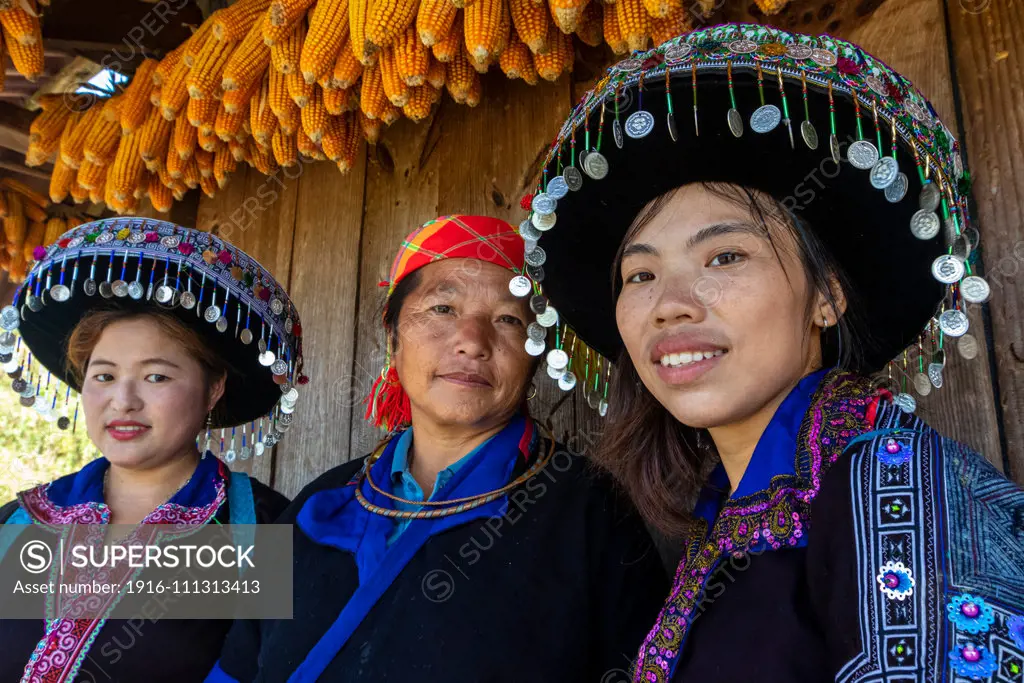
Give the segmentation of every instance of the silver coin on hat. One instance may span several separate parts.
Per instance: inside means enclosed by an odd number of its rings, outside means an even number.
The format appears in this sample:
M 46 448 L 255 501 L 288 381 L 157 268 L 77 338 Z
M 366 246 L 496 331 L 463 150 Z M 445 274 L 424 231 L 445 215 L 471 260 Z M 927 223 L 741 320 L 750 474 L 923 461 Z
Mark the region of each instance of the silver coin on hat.
M 828 50 L 820 48 L 813 48 L 809 57 L 820 66 L 829 67 L 836 66 L 838 59 L 836 54 Z
M 988 301 L 991 295 L 991 289 L 987 282 L 981 277 L 972 275 L 964 278 L 960 284 L 960 291 L 964 299 L 970 303 L 980 304 Z
M 580 190 L 583 185 L 583 177 L 579 170 L 574 166 L 568 166 L 563 172 L 563 176 L 569 189 L 574 192 Z
M 914 374 L 913 382 L 915 389 L 920 396 L 925 396 L 929 395 L 932 389 L 932 385 L 927 375 L 922 372 Z
M 132 281 L 128 286 L 128 294 L 130 298 L 137 301 L 142 299 L 145 290 L 142 284 L 137 281 Z
M 534 282 L 541 283 L 544 279 L 545 275 L 543 266 L 532 266 L 527 263 L 526 270 L 528 275 Z
M 528 338 L 538 341 L 544 341 L 547 335 L 547 329 L 535 322 L 531 322 L 527 327 L 527 332 Z
M 166 305 L 171 303 L 174 292 L 173 288 L 167 285 L 161 285 L 156 288 L 155 295 L 155 299 L 158 303 Z
M 887 201 L 891 203 L 899 203 L 906 195 L 909 184 L 906 174 L 900 172 L 895 179 L 884 191 L 884 195 Z
M 598 402 L 598 412 L 601 417 L 605 417 L 607 415 L 609 403 L 603 399 Z
M 847 152 L 847 158 L 853 166 L 861 170 L 867 170 L 872 168 L 879 160 L 879 153 L 876 147 L 870 142 L 866 140 L 859 140 L 851 144 Z
M 253 447 L 254 455 L 257 457 L 261 456 L 264 454 L 266 447 L 263 441 L 257 441 Z
M 567 353 L 561 349 L 553 349 L 548 354 L 546 359 L 548 366 L 559 370 L 563 370 L 568 366 L 569 358 Z
M 239 452 L 239 456 L 242 461 L 247 460 L 251 458 L 252 454 L 252 449 L 247 446 L 243 446 Z
M 28 396 L 22 396 L 19 400 L 20 405 L 24 407 L 32 407 L 35 403 L 36 399 L 34 395 L 30 395 Z
M 272 448 L 279 442 L 279 437 L 274 431 L 270 431 L 264 440 L 265 448 Z
M 26 380 L 19 378 L 12 381 L 11 388 L 16 394 L 21 395 L 27 385 Z
M 197 302 L 196 296 L 190 291 L 184 291 L 180 296 L 180 304 L 185 310 L 190 310 L 196 306 Z
M 270 307 L 271 311 L 275 316 L 279 316 L 283 313 L 284 309 L 284 304 L 280 299 L 276 298 L 272 298 L 270 302 Z
M 219 333 L 224 333 L 228 328 L 228 323 L 227 318 L 222 316 L 216 321 L 215 326 Z
M 111 286 L 113 292 L 115 296 L 119 298 L 125 298 L 128 294 L 128 283 L 120 279 L 113 282 Z
M 961 234 L 967 241 L 971 249 L 972 250 L 976 249 L 980 243 L 980 235 L 976 228 L 969 226 L 963 230 Z
M 515 296 L 521 298 L 527 296 L 532 291 L 532 287 L 530 281 L 527 277 L 521 275 L 517 275 L 510 280 L 509 285 L 510 292 Z
M 160 240 L 161 245 L 168 249 L 172 249 L 177 248 L 180 243 L 180 237 L 173 235 L 165 236 L 162 238 Z
M 957 309 L 950 309 L 942 313 L 939 317 L 939 324 L 940 328 L 947 336 L 956 337 L 960 337 L 968 331 L 969 327 L 969 319 L 963 312 Z
M 19 392 L 22 397 L 27 398 L 35 397 L 36 393 L 36 389 L 31 383 L 27 383 L 25 387 Z
M 556 380 L 560 379 L 565 372 L 565 368 L 558 368 L 553 366 L 549 363 L 546 368 L 546 371 L 549 377 Z
M 551 196 L 545 192 L 541 192 L 534 196 L 531 206 L 535 214 L 550 214 L 554 212 L 557 207 L 557 201 Z
M 17 338 L 12 331 L 5 331 L 0 337 L 0 351 L 5 352 L 11 352 L 16 348 L 17 342 Z
M 524 249 L 524 253 L 527 253 L 537 248 L 538 240 L 534 239 L 523 239 Z
M 543 233 L 534 226 L 530 219 L 525 219 L 520 225 L 520 236 L 525 240 L 538 240 Z
M 535 357 L 540 355 L 544 352 L 545 346 L 544 342 L 531 339 L 527 339 L 524 346 L 528 354 Z
M 684 60 L 689 55 L 693 48 L 688 43 L 681 43 L 666 50 L 664 54 L 665 60 L 670 63 L 678 62 Z
M 974 336 L 970 334 L 965 334 L 960 337 L 957 343 L 957 349 L 960 355 L 967 360 L 971 360 L 977 357 L 979 348 L 978 342 Z
M 754 111 L 750 119 L 750 126 L 755 132 L 763 134 L 775 129 L 781 121 L 782 117 L 781 112 L 778 107 L 772 104 L 765 104 Z
M 841 152 L 837 136 L 832 132 L 829 137 L 829 147 L 832 158 L 837 165 L 841 163 Z
M 206 309 L 203 315 L 204 319 L 209 323 L 214 323 L 221 318 L 221 310 L 218 306 L 214 305 L 209 305 Z
M 112 232 L 104 231 L 99 234 L 94 241 L 95 244 L 101 245 L 106 244 L 114 240 L 114 236 Z
M 586 396 L 586 400 L 589 407 L 596 410 L 598 406 L 598 401 L 600 400 L 596 392 L 591 392 Z
M 939 363 L 930 363 L 928 366 L 927 373 L 928 379 L 931 385 L 938 389 L 942 388 L 944 382 L 942 373 L 944 366 Z
M 870 171 L 870 181 L 873 187 L 883 190 L 890 186 L 897 178 L 899 174 L 899 168 L 897 160 L 890 156 L 885 156 L 878 159 Z
M 733 108 L 730 108 L 727 113 L 727 123 L 730 130 L 733 135 L 738 138 L 742 136 L 744 131 L 744 127 L 742 117 L 737 109 Z
M 922 187 L 919 197 L 919 208 L 923 210 L 934 212 L 938 209 L 941 199 L 941 194 L 935 182 L 926 182 Z
M 555 177 L 548 183 L 547 190 L 547 194 L 557 200 L 565 197 L 569 191 L 568 184 L 563 176 L 560 175 Z
M 542 247 L 537 246 L 532 250 L 525 253 L 525 262 L 533 266 L 542 266 L 546 261 L 546 254 Z
M 14 357 L 9 361 L 2 366 L 3 372 L 10 374 L 16 372 L 20 366 L 20 362 L 18 358 Z
M 795 60 L 804 60 L 811 57 L 813 51 L 811 47 L 808 45 L 797 43 L 787 45 L 786 52 L 789 57 Z
M 638 110 L 628 117 L 625 124 L 625 133 L 631 138 L 636 139 L 640 139 L 645 137 L 653 131 L 655 124 L 654 116 L 650 112 L 643 110 Z
M 271 370 L 274 375 L 283 375 L 287 373 L 288 369 L 288 364 L 282 359 L 277 359 L 271 366 Z
M 876 94 L 886 98 L 889 96 L 884 83 L 878 77 L 873 74 L 869 74 L 863 77 L 865 82 Z
M 816 150 L 819 143 L 819 139 L 816 130 L 810 120 L 805 120 L 801 122 L 800 129 L 802 138 L 809 149 Z
M 39 312 L 44 308 L 44 304 L 41 298 L 34 295 L 29 295 L 26 300 L 27 305 L 30 310 L 34 312 Z
M 673 142 L 678 141 L 678 131 L 674 113 L 670 111 L 667 114 L 666 121 L 669 134 Z
M 557 221 L 557 214 L 553 213 L 547 214 L 538 214 L 534 213 L 531 219 L 534 226 L 539 231 L 544 232 L 553 228 Z
M 916 401 L 911 394 L 901 392 L 895 395 L 892 402 L 905 413 L 913 413 L 916 409 L 917 405 Z
M 936 258 L 932 265 L 932 273 L 934 278 L 944 284 L 953 284 L 959 281 L 964 277 L 965 269 L 963 262 L 955 257 L 950 255 L 943 255 Z
M 109 299 L 113 297 L 113 292 L 111 283 L 104 281 L 99 284 L 99 293 L 102 298 Z
M 570 391 L 576 386 L 577 380 L 576 375 L 571 371 L 566 371 L 558 380 L 558 387 L 564 391 Z
M 242 343 L 246 345 L 250 344 L 253 340 L 253 334 L 249 328 L 245 328 L 239 333 L 239 338 Z
M 88 296 L 95 296 L 98 289 L 97 284 L 94 279 L 88 277 L 83 283 L 83 292 Z
M 298 390 L 294 387 L 291 387 L 288 391 L 283 394 L 282 399 L 293 402 L 297 401 L 299 394 Z
M 624 145 L 624 137 L 622 125 L 617 117 L 613 122 L 612 128 L 613 140 L 617 148 L 623 149 Z
M 131 231 L 128 237 L 127 241 L 132 244 L 139 244 L 145 241 L 145 234 L 140 231 Z
M 728 44 L 729 50 L 735 54 L 749 54 L 757 51 L 758 47 L 757 43 L 753 41 L 745 39 L 733 40 Z
M 49 292 L 51 299 L 57 302 L 62 303 L 68 301 L 70 298 L 71 292 L 69 288 L 62 284 L 52 286 Z
M 224 458 L 225 462 L 230 463 L 234 462 L 237 456 L 236 451 L 232 449 L 230 449 L 225 453 Z
M 599 180 L 603 179 L 607 175 L 609 168 L 606 158 L 598 152 L 594 151 L 587 156 L 583 163 L 584 170 L 592 179 Z
M 558 323 L 558 314 L 555 308 L 549 305 L 542 314 L 537 315 L 536 322 L 543 327 L 551 327 Z
M 934 212 L 920 209 L 912 216 L 910 228 L 913 235 L 920 240 L 929 240 L 935 237 L 939 232 L 941 225 L 938 217 Z
M 261 354 L 267 351 L 268 347 L 265 339 L 261 338 L 257 343 L 257 348 Z
M 272 366 L 276 359 L 276 357 L 274 353 L 268 350 L 261 352 L 258 357 L 259 363 L 265 367 L 269 367 Z
M 578 166 L 585 169 L 584 163 L 590 152 L 588 149 L 584 148 L 580 152 L 578 156 Z
M 536 316 L 542 313 L 546 310 L 548 303 L 547 298 L 542 295 L 533 295 L 530 300 L 530 309 Z
M 20 322 L 20 316 L 17 309 L 12 305 L 6 305 L 0 312 L 0 328 L 1 328 L 7 331 L 13 331 L 19 328 Z
M 58 418 L 57 423 L 58 428 L 62 430 L 67 430 L 71 425 L 71 420 L 66 416 L 62 416 Z
M 282 415 L 286 415 L 291 416 L 294 412 L 295 408 L 294 404 L 288 403 L 282 401 L 280 404 L 279 409 Z
M 294 323 L 293 318 L 289 317 L 285 319 L 284 327 L 286 334 L 292 334 L 294 327 Z

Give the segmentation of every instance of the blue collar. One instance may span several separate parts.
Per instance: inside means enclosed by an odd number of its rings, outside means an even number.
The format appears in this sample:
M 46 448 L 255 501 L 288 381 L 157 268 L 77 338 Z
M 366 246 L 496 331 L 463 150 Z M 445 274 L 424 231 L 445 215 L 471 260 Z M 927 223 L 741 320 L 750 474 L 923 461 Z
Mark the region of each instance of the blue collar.
M 86 465 L 78 471 L 60 478 L 51 483 L 47 489 L 47 495 L 53 504 L 64 507 L 86 503 L 105 504 L 103 493 L 103 479 L 111 463 L 105 458 L 100 457 Z M 190 508 L 206 506 L 213 501 L 217 493 L 215 483 L 225 478 L 227 470 L 220 460 L 208 452 L 200 461 L 186 485 L 172 497 L 169 503 Z
M 796 475 L 795 456 L 798 450 L 797 441 L 802 423 L 820 383 L 828 371 L 820 370 L 805 376 L 790 392 L 777 409 L 758 442 L 749 463 L 739 484 L 729 497 L 730 501 L 771 489 L 773 478 L 779 475 Z M 713 471 L 699 497 L 694 514 L 708 522 L 709 529 L 723 506 L 725 492 L 729 490 L 729 481 L 723 465 L 719 463 Z

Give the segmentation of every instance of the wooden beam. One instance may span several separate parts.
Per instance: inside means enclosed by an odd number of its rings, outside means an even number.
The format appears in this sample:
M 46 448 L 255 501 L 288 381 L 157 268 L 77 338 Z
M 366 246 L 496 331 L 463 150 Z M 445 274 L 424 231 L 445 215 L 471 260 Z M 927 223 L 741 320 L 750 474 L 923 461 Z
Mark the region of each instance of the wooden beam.
M 993 291 L 991 302 L 984 307 L 990 316 L 993 335 L 992 342 L 1009 474 L 1018 484 L 1024 482 L 1024 297 L 1024 171 L 1024 38 L 1019 29 L 1024 21 L 1024 8 L 1010 0 L 962 0 L 947 3 L 955 71 L 957 78 L 968 165 L 973 177 L 974 219 L 981 234 L 985 275 Z
M 25 154 L 28 150 L 29 138 L 29 128 L 36 114 L 21 107 L 5 102 L 0 102 L 0 146 Z
M 12 172 L 33 178 L 45 180 L 49 183 L 50 173 L 40 169 L 32 168 L 13 162 L 0 160 L 0 168 Z
M 743 2 L 716 0 L 720 10 L 713 14 L 710 23 L 729 22 L 744 22 L 763 23 L 789 31 L 814 34 L 826 33 L 844 38 L 870 20 L 871 14 L 882 5 L 885 0 L 792 0 L 778 13 L 768 16 L 764 15 L 753 1 Z M 907 0 L 888 0 L 897 3 L 905 3 Z M 695 0 L 687 0 L 687 4 L 697 4 Z

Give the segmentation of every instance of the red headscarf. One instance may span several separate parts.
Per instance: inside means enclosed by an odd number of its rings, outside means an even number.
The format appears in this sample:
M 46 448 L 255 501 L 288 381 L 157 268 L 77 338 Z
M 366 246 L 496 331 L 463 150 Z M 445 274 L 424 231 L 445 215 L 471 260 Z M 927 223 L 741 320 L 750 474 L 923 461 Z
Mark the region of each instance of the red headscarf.
M 476 259 L 504 267 L 516 274 L 521 274 L 525 266 L 523 241 L 513 226 L 502 220 L 485 216 L 451 215 L 429 221 L 409 235 L 402 243 L 392 265 L 388 280 L 378 284 L 388 287 L 387 296 L 389 300 L 397 284 L 410 273 L 426 265 L 443 259 L 460 258 Z M 400 384 L 397 373 L 391 365 L 389 355 L 384 368 L 374 383 L 368 398 L 365 418 L 372 421 L 377 427 L 384 425 L 389 431 L 411 423 L 411 403 Z

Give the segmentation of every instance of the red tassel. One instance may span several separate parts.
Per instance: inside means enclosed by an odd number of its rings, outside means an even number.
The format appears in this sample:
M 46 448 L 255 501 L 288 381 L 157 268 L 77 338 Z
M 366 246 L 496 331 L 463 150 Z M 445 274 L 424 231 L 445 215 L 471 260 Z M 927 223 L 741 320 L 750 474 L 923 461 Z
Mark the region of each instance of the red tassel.
M 397 372 L 389 367 L 385 375 L 376 379 L 366 400 L 367 408 L 365 419 L 372 421 L 375 426 L 379 427 L 383 425 L 388 431 L 411 423 L 411 404 L 408 396 L 401 386 Z

